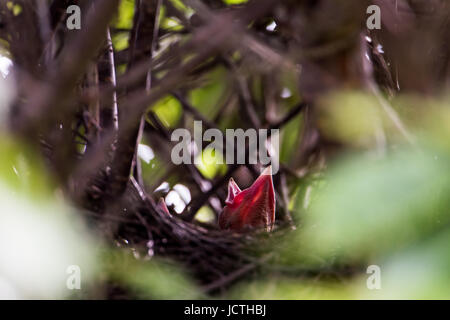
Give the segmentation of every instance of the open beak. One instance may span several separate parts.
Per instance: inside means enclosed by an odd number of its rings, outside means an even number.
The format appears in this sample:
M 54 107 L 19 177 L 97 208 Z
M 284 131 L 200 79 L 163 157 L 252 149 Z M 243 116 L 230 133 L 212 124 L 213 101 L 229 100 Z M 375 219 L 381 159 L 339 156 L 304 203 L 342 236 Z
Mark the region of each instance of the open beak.
M 269 165 L 261 174 L 253 184 L 247 189 L 241 191 L 234 180 L 230 179 L 228 190 L 228 196 L 226 201 L 226 205 L 219 218 L 219 226 L 223 229 L 228 229 L 238 231 L 253 228 L 264 228 L 269 231 L 272 229 L 275 219 L 275 195 L 272 177 L 272 171 Z

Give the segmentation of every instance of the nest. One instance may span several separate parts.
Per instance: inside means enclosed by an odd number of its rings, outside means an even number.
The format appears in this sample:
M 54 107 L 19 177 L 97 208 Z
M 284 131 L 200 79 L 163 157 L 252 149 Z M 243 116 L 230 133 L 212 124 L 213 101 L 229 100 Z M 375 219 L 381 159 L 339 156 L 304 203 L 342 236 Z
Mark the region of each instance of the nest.
M 157 206 L 151 196 L 142 189 L 132 176 L 127 187 L 120 199 L 112 202 L 108 201 L 107 187 L 108 181 L 107 174 L 103 173 L 95 179 L 88 191 L 83 202 L 86 210 L 91 213 L 88 217 L 92 220 L 105 238 L 121 247 L 133 250 L 142 259 L 155 256 L 170 258 L 185 267 L 188 273 L 192 274 L 201 286 L 205 293 L 212 293 L 221 291 L 257 268 L 265 258 L 261 259 L 260 255 L 251 248 L 263 239 L 267 239 L 267 234 L 256 231 L 252 233 L 235 233 L 220 230 L 213 226 L 203 226 L 190 222 L 185 221 L 176 216 L 168 215 Z

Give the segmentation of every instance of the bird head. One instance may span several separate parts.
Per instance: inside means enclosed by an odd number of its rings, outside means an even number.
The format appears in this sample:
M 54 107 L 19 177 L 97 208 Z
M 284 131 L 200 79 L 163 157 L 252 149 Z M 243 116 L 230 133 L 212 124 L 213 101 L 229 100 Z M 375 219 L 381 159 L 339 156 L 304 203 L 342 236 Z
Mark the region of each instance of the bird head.
M 272 177 L 271 167 L 269 165 L 261 174 L 253 184 L 245 190 L 241 190 L 234 180 L 231 178 L 228 185 L 228 195 L 225 201 L 226 205 L 219 217 L 219 228 L 234 231 L 244 231 L 249 229 L 264 228 L 268 231 L 272 230 L 275 219 L 275 195 Z

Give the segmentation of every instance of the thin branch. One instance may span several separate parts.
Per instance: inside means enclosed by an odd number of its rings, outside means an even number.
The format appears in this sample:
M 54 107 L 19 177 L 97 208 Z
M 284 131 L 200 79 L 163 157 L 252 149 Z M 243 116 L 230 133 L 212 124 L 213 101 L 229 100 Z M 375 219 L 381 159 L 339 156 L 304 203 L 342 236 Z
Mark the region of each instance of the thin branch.
M 236 65 L 232 60 L 227 57 L 224 57 L 224 61 L 227 66 L 231 69 L 237 82 L 237 84 L 240 100 L 243 107 L 250 122 L 252 127 L 258 130 L 261 126 L 261 122 L 256 111 L 256 108 L 253 103 L 249 87 L 245 76 L 241 74 Z
M 49 66 L 49 70 L 59 69 L 59 73 L 47 75 L 49 78 L 47 83 L 41 83 L 30 89 L 30 94 L 21 120 L 17 125 L 20 131 L 29 133 L 32 138 L 38 126 L 42 128 L 49 122 L 49 115 L 57 116 L 64 113 L 67 107 L 60 103 L 72 94 L 72 90 L 85 71 L 88 65 L 90 60 L 99 50 L 104 38 L 104 33 L 108 25 L 116 11 L 119 0 L 98 0 L 95 4 L 95 9 L 91 7 L 86 18 L 86 24 L 82 31 L 77 32 L 76 36 L 72 41 L 68 41 L 68 45 L 64 49 L 59 60 L 54 62 L 53 66 Z M 89 35 L 85 34 L 89 31 Z
M 116 84 L 116 71 L 113 45 L 109 28 L 106 30 L 106 45 L 102 56 L 98 64 L 99 82 L 101 84 L 108 84 L 115 88 Z M 101 100 L 100 113 L 100 124 L 103 129 L 107 131 L 110 127 L 113 131 L 117 132 L 119 128 L 118 117 L 118 108 L 117 93 L 114 89 L 107 98 Z
M 140 184 L 143 185 L 143 181 L 140 168 L 139 162 L 137 158 L 137 149 L 141 139 L 145 121 L 142 113 L 134 115 L 130 119 L 134 124 L 128 127 L 121 127 L 118 138 L 116 152 L 111 167 L 110 181 L 111 195 L 114 198 L 120 195 L 125 191 L 130 174 L 137 168 L 136 175 Z M 127 67 L 130 68 L 135 61 L 147 60 L 151 60 L 157 37 L 160 1 L 141 0 L 136 2 L 136 6 L 134 24 L 131 39 L 130 37 L 131 46 L 129 63 Z M 137 90 L 143 87 L 145 94 L 149 94 L 151 87 L 151 70 L 149 69 L 145 80 L 137 85 L 137 88 L 127 88 L 130 90 Z M 122 108 L 122 117 L 127 113 Z

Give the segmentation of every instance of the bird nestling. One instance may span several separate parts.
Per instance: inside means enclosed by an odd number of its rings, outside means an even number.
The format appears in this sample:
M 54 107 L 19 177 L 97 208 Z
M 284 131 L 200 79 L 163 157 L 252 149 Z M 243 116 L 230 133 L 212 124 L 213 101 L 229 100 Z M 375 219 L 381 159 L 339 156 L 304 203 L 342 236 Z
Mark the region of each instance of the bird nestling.
M 243 231 L 251 229 L 262 228 L 272 231 L 275 220 L 275 195 L 272 177 L 272 171 L 270 166 L 265 169 L 254 183 L 248 188 L 241 191 L 239 187 L 231 177 L 228 187 L 228 195 L 226 201 L 226 205 L 219 217 L 219 227 L 222 229 L 236 231 Z
M 219 217 L 219 229 L 228 230 L 236 232 L 240 232 L 255 229 L 264 229 L 269 232 L 273 229 L 275 218 L 275 195 L 273 183 L 271 166 L 268 166 L 261 174 L 253 184 L 247 189 L 241 190 L 234 180 L 231 178 L 228 185 L 228 195 L 225 202 L 226 204 Z M 168 215 L 171 215 L 165 203 L 164 199 L 161 198 L 158 204 L 159 209 Z

